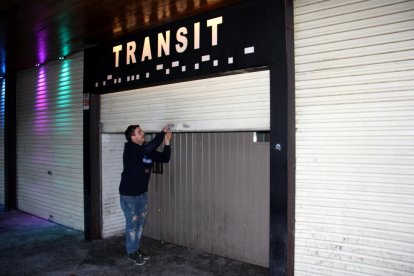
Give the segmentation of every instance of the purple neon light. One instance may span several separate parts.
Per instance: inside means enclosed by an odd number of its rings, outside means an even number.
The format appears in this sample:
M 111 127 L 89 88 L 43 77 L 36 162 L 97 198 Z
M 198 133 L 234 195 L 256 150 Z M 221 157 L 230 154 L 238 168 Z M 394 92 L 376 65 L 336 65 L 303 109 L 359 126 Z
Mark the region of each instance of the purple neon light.
M 37 32 L 38 48 L 38 59 L 40 64 L 42 64 L 46 61 L 47 57 L 47 51 L 46 38 L 46 34 L 45 30 L 44 30 Z
M 35 111 L 34 131 L 39 134 L 43 134 L 47 132 L 48 126 L 50 120 L 49 118 L 48 111 L 47 84 L 46 71 L 44 67 L 40 67 L 39 70 L 37 80 L 36 95 L 34 111 Z

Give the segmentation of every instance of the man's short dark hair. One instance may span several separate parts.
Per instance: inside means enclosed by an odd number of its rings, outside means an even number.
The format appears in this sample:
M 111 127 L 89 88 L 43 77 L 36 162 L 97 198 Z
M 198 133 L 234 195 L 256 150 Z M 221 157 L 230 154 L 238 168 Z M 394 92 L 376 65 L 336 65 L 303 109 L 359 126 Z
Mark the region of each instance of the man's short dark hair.
M 135 129 L 141 126 L 137 125 L 129 125 L 126 130 L 125 132 L 125 136 L 128 141 L 131 141 L 131 136 L 135 135 L 134 134 Z

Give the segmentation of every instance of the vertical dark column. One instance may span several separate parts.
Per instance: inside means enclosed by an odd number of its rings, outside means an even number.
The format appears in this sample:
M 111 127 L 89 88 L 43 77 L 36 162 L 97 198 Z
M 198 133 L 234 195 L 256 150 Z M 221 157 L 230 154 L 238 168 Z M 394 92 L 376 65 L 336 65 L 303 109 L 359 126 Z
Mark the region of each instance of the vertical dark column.
M 16 119 L 16 73 L 13 71 L 7 71 L 5 78 L 6 83 L 5 88 L 6 88 L 5 95 L 5 113 L 4 152 L 5 166 L 4 164 L 5 180 L 5 210 L 8 211 L 17 209 L 17 190 L 16 167 Z
M 279 1 L 268 0 L 269 21 L 270 73 L 270 108 L 271 112 L 270 166 L 270 228 L 269 263 L 271 275 L 293 275 L 294 238 L 295 162 L 295 117 L 294 73 L 293 22 L 293 6 L 291 0 Z
M 287 224 L 288 228 L 287 239 L 287 275 L 294 275 L 294 255 L 295 241 L 294 237 L 295 227 L 295 197 L 296 185 L 295 181 L 296 177 L 296 121 L 295 116 L 296 112 L 295 105 L 295 84 L 294 39 L 294 25 L 293 0 L 285 0 L 285 10 L 286 36 L 287 70 L 287 83 L 288 117 L 288 150 L 287 154 L 288 156 L 288 166 L 287 209 L 288 219 Z
M 100 167 L 100 106 L 99 95 L 93 94 L 89 94 L 89 99 L 84 102 L 84 173 L 84 201 L 85 223 L 85 239 L 88 240 L 100 239 L 102 231 L 101 205 L 101 190 Z

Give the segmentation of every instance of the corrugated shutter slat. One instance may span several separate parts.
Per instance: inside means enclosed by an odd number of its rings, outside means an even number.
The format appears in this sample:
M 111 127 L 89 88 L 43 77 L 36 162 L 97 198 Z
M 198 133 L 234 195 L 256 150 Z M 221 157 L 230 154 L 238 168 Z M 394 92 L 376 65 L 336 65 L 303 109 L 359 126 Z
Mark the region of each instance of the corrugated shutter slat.
M 101 99 L 101 118 L 104 133 L 122 133 L 126 125 L 139 123 L 148 131 L 159 131 L 166 122 L 174 124 L 174 131 L 221 131 L 244 130 L 268 130 L 270 126 L 269 83 L 268 71 L 255 72 L 172 84 L 103 95 Z
M 295 242 L 295 275 L 410 275 L 414 273 L 414 73 L 414 1 L 317 1 L 294 1 L 295 25 L 296 132 L 296 209 Z

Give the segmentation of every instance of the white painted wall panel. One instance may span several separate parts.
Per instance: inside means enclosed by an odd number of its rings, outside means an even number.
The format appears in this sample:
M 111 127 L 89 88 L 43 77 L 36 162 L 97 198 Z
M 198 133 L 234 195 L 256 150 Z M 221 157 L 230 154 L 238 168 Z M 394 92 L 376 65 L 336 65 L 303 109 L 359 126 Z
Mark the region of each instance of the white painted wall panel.
M 184 82 L 103 95 L 101 101 L 103 132 L 108 133 L 124 132 L 125 126 L 139 122 L 147 131 L 159 131 L 166 122 L 174 124 L 174 131 L 223 131 L 246 130 L 268 130 L 270 126 L 269 81 L 269 71 L 264 71 L 255 72 Z
M 388 0 L 366 1 L 324 1 L 296 0 L 294 4 L 295 24 L 296 132 L 296 220 L 295 243 L 295 275 L 412 275 L 414 271 L 414 86 L 414 1 L 394 1 Z
M 48 63 L 34 69 L 30 69 L 19 73 L 17 80 L 17 191 L 18 209 L 78 230 L 84 230 L 83 172 L 83 53 L 79 53 L 64 60 Z

